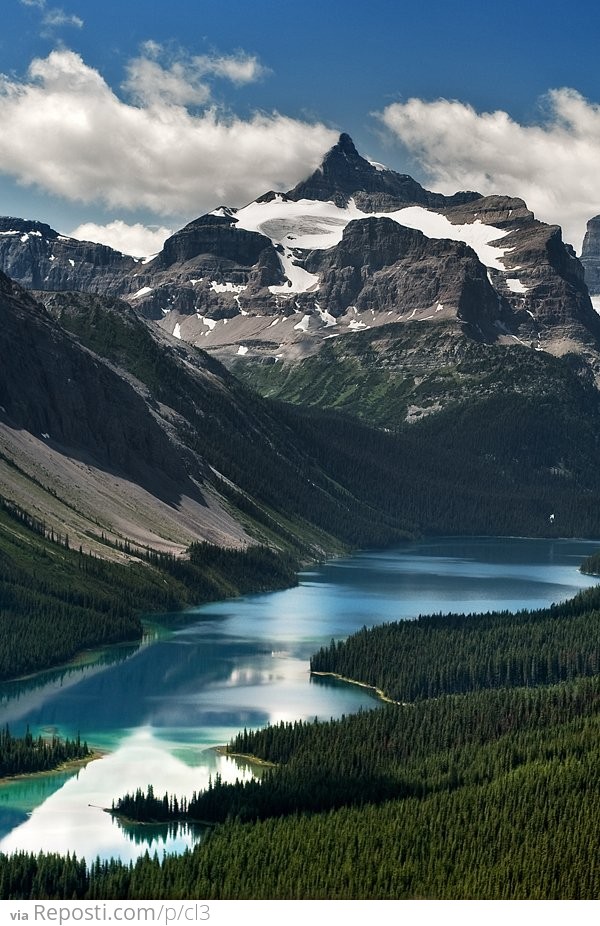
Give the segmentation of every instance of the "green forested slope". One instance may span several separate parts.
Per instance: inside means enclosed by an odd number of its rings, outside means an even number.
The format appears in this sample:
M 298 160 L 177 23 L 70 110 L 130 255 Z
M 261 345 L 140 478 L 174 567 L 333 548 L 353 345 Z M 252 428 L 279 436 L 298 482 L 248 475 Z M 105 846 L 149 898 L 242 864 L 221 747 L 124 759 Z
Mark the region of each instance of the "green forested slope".
M 259 546 L 244 551 L 223 549 L 200 543 L 192 547 L 189 561 L 148 553 L 148 562 L 134 561 L 126 565 L 105 560 L 68 548 L 68 538 L 56 536 L 20 509 L 0 497 L 0 679 L 13 678 L 64 662 L 83 650 L 125 640 L 140 639 L 142 632 L 141 615 L 149 612 L 177 610 L 186 605 L 223 598 L 250 591 L 284 587 L 295 583 L 297 561 Z
M 404 322 L 377 327 L 325 341 L 318 352 L 300 361 L 277 363 L 239 361 L 234 365 L 235 374 L 265 396 L 300 406 L 334 410 L 383 428 L 398 429 L 411 407 L 418 413 L 438 410 L 478 399 L 513 393 L 535 399 L 557 397 L 561 402 L 577 400 L 585 392 L 592 394 L 590 372 L 576 355 L 568 355 L 562 358 L 515 343 L 509 345 L 484 343 L 470 335 L 454 322 L 443 323 Z

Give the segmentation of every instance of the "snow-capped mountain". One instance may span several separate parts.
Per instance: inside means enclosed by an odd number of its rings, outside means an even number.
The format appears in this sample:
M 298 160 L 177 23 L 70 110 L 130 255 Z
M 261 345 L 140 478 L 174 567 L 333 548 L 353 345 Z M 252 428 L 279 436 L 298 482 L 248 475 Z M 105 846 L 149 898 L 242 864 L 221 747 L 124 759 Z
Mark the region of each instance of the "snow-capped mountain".
M 67 239 L 45 226 L 8 218 L 0 222 L 0 268 L 24 285 L 38 290 L 76 290 L 121 296 L 172 335 L 213 352 L 226 361 L 241 357 L 275 360 L 301 357 L 316 351 L 325 339 L 393 323 L 453 320 L 475 339 L 523 344 L 559 354 L 586 349 L 600 340 L 600 321 L 590 302 L 582 266 L 571 248 L 562 241 L 560 228 L 537 221 L 522 200 L 467 192 L 448 196 L 427 191 L 412 179 L 359 156 L 350 138 L 344 133 L 312 176 L 287 193 L 269 192 L 239 210 L 224 205 L 190 223 L 167 240 L 161 253 L 142 262 L 102 246 Z

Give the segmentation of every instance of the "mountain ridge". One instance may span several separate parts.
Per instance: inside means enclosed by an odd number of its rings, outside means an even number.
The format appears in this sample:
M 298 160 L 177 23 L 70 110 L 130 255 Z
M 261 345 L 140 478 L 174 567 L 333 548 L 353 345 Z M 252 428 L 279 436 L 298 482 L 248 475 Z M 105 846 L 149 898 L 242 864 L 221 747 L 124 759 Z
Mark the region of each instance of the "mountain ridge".
M 190 222 L 167 239 L 161 253 L 147 260 L 133 259 L 104 246 L 73 241 L 38 223 L 9 219 L 0 220 L 0 268 L 32 290 L 93 292 L 123 298 L 175 337 L 200 346 L 231 366 L 236 361 L 293 362 L 316 352 L 329 338 L 415 318 L 430 323 L 455 316 L 471 337 L 509 345 L 518 342 L 559 355 L 574 351 L 584 356 L 599 378 L 597 355 L 600 327 L 586 288 L 583 268 L 557 228 L 537 221 L 522 199 L 465 192 L 448 197 L 428 191 L 411 178 L 365 160 L 345 133 L 324 157 L 321 167 L 287 193 L 268 192 L 241 209 L 222 206 Z M 367 244 L 362 265 L 343 268 L 344 230 L 374 219 L 386 219 L 424 234 L 429 239 L 428 254 L 408 260 L 401 252 L 383 268 L 377 266 L 384 243 L 381 235 Z M 430 253 L 441 247 L 446 256 L 436 264 Z M 330 279 L 333 266 L 338 266 L 335 286 Z

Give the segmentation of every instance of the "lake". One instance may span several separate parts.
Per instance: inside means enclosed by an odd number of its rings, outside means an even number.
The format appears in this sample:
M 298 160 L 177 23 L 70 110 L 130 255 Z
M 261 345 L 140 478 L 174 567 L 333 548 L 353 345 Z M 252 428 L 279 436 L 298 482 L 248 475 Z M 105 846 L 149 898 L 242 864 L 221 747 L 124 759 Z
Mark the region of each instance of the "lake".
M 16 780 L 0 785 L 0 850 L 77 852 L 77 856 L 132 859 L 147 850 L 182 851 L 202 835 L 187 828 L 138 827 L 127 831 L 101 809 L 126 792 L 152 784 L 156 794 L 188 795 L 203 788 L 218 771 L 225 781 L 252 775 L 248 765 L 218 754 L 213 747 L 227 742 L 241 728 L 316 716 L 326 719 L 378 704 L 367 690 L 331 679 L 310 679 L 308 657 L 323 644 L 369 625 L 436 612 L 469 612 L 540 607 L 565 599 L 597 581 L 577 572 L 581 560 L 599 547 L 594 541 L 505 538 L 440 538 L 406 544 L 394 550 L 364 552 L 302 571 L 298 588 L 228 600 L 186 611 L 172 630 L 160 629 L 160 618 L 154 616 L 142 644 L 120 646 L 87 656 L 69 667 L 0 686 L 0 722 L 17 734 L 29 727 L 34 734 L 78 735 L 107 754 L 82 769 Z

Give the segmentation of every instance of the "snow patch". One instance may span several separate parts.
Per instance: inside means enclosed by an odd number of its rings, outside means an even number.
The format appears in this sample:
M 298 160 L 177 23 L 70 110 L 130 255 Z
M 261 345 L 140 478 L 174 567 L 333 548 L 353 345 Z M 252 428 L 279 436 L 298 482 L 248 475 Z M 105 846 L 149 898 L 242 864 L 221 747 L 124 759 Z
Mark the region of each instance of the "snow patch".
M 363 321 L 352 320 L 349 324 L 349 329 L 354 331 L 357 330 L 369 327 Z
M 69 264 L 73 267 L 75 266 L 75 261 L 72 259 L 68 259 Z
M 145 286 L 138 290 L 135 294 L 133 294 L 132 298 L 138 298 L 143 296 L 153 291 L 153 287 Z
M 340 208 L 333 203 L 308 200 L 288 201 L 277 199 L 267 203 L 254 202 L 236 212 L 239 227 L 266 235 L 276 245 L 287 246 L 287 256 L 292 257 L 289 248 L 300 249 L 329 249 L 340 242 L 346 225 L 353 220 L 371 217 L 387 217 L 401 224 L 421 231 L 428 237 L 436 239 L 444 238 L 464 242 L 473 248 L 484 265 L 502 271 L 507 270 L 501 260 L 508 248 L 503 248 L 490 244 L 510 234 L 509 231 L 485 224 L 478 219 L 474 222 L 460 225 L 451 223 L 445 216 L 420 206 L 407 207 L 391 212 L 363 213 L 351 199 L 345 208 Z
M 248 347 L 241 345 L 240 344 L 237 351 L 237 355 L 243 355 L 247 354 L 248 350 Z
M 310 323 L 310 315 L 304 314 L 300 322 L 294 325 L 294 330 L 299 330 L 304 332 L 308 331 Z
M 202 321 L 204 325 L 208 327 L 211 331 L 215 328 L 217 323 L 216 320 L 204 317 L 202 317 Z M 209 333 L 208 331 L 207 334 Z
M 173 336 L 178 339 L 182 339 L 180 323 L 176 323 L 173 332 Z
M 523 294 L 528 292 L 530 288 L 526 286 L 517 278 L 507 278 L 505 281 L 509 289 L 514 293 Z
M 26 243 L 29 239 L 29 235 L 26 233 L 21 236 L 20 240 L 22 243 Z
M 316 291 L 319 286 L 319 277 L 308 272 L 294 262 L 294 255 L 289 249 L 285 249 L 283 254 L 278 254 L 283 272 L 286 277 L 288 282 L 280 285 L 272 285 L 268 287 L 271 294 L 290 294 L 290 292 L 298 293 Z
M 219 283 L 216 281 L 211 281 L 210 286 L 213 291 L 217 293 L 222 293 L 227 292 L 240 294 L 248 287 L 243 284 L 235 284 L 232 282 L 228 281 L 224 283 Z
M 337 325 L 337 319 L 333 316 L 326 310 L 323 310 L 319 304 L 315 302 L 315 307 L 322 321 L 325 323 L 325 327 L 332 327 Z
M 210 212 L 210 216 L 211 215 L 230 218 L 236 214 L 237 210 L 231 207 L 226 206 L 222 206 Z
M 504 271 L 506 269 L 500 260 L 508 249 L 493 246 L 489 243 L 505 237 L 510 232 L 483 223 L 478 219 L 472 223 L 457 225 L 453 224 L 444 216 L 419 206 L 404 208 L 388 214 L 380 213 L 380 216 L 386 215 L 403 225 L 417 229 L 424 233 L 427 237 L 437 239 L 449 239 L 464 242 L 474 250 L 483 264 L 490 268 Z
M 388 170 L 387 166 L 379 162 L 373 160 L 369 160 L 369 163 L 379 172 L 387 171 Z
M 600 295 L 592 295 L 590 297 L 594 310 L 600 314 Z

